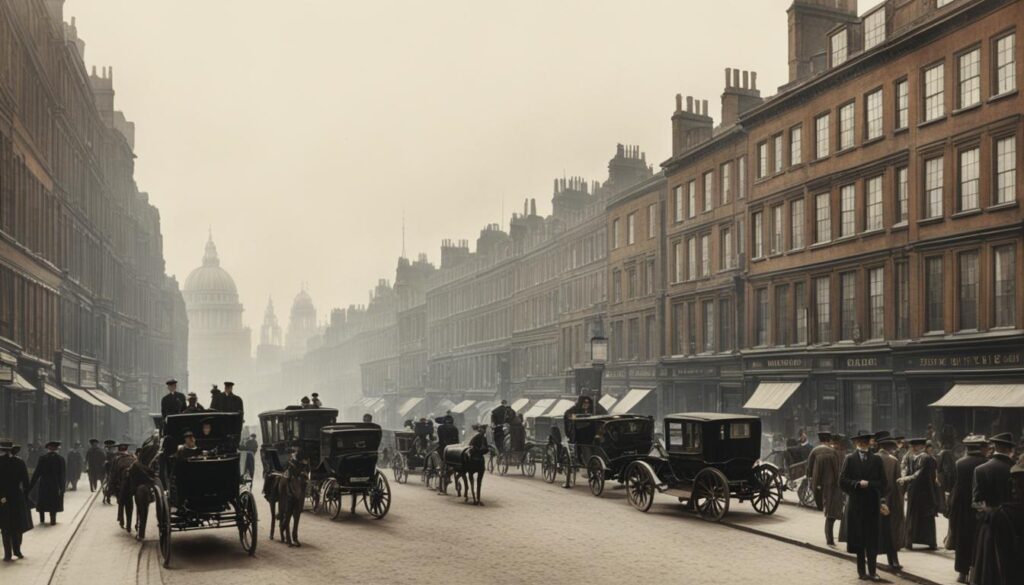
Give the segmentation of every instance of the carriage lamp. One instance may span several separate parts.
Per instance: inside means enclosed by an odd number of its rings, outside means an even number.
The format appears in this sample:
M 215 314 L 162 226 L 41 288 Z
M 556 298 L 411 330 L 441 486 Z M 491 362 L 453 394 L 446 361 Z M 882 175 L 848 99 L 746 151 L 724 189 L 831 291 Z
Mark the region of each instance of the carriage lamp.
M 596 336 L 591 338 L 590 342 L 591 346 L 591 361 L 595 364 L 602 364 L 607 361 L 608 353 L 608 339 L 600 336 Z

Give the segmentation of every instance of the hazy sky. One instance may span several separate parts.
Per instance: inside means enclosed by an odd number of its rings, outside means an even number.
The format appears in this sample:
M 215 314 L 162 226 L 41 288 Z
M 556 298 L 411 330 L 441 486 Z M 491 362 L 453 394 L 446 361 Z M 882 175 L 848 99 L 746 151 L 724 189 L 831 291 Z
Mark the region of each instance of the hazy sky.
M 603 181 L 616 143 L 639 144 L 656 166 L 670 154 L 670 118 L 676 93 L 707 99 L 717 122 L 726 66 L 757 71 L 763 96 L 787 80 L 786 0 L 455 1 L 231 0 L 68 0 L 64 19 L 76 18 L 88 65 L 114 66 L 115 105 L 136 123 L 137 181 L 161 210 L 167 270 L 181 281 L 200 261 L 210 225 L 224 266 L 234 276 L 246 309 L 245 320 L 257 332 L 268 295 L 273 295 L 282 325 L 301 282 L 305 281 L 323 320 L 331 308 L 365 302 L 378 277 L 393 280 L 396 259 L 401 251 L 401 214 L 405 211 L 407 255 L 425 251 L 436 264 L 441 238 L 476 238 L 481 227 L 521 209 L 523 198 L 537 197 L 539 212 L 549 213 L 552 179 L 565 173 Z

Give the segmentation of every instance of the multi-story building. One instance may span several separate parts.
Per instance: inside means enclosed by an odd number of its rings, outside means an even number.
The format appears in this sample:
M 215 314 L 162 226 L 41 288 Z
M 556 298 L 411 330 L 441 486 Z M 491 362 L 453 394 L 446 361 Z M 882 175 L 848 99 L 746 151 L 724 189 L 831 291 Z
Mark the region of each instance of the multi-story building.
M 22 443 L 59 439 L 68 444 L 98 438 L 138 437 L 152 425 L 146 419 L 167 377 L 188 378 L 183 359 L 187 334 L 177 282 L 165 275 L 159 214 L 134 184 L 134 125 L 114 108 L 113 69 L 88 72 L 83 61 L 84 43 L 78 38 L 74 21 L 64 24 L 61 0 L 23 0 L 0 4 L 0 94 L 0 116 L 3 120 L 0 140 L 0 432 Z

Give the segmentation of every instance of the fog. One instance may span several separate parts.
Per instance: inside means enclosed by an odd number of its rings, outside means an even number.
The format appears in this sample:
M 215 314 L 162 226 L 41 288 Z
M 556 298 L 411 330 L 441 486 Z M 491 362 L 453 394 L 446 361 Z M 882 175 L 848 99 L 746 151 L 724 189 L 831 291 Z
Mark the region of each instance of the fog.
M 397 256 L 402 252 L 402 213 L 407 254 L 426 252 L 436 264 L 441 238 L 475 238 L 482 225 L 506 219 L 528 197 L 536 197 L 540 213 L 549 212 L 552 178 L 566 174 L 602 180 L 617 142 L 641 145 L 655 166 L 670 154 L 670 120 L 676 92 L 709 100 L 716 121 L 726 66 L 756 71 L 764 95 L 786 81 L 786 0 L 532 1 L 509 3 L 468 1 L 215 0 L 68 0 L 64 18 L 76 17 L 87 65 L 114 67 L 115 106 L 136 123 L 137 181 L 161 212 L 167 270 L 181 281 L 200 263 L 208 228 L 212 228 L 223 266 L 234 276 L 246 309 L 245 321 L 257 331 L 268 295 L 273 295 L 283 326 L 291 300 L 305 281 L 323 320 L 331 307 L 366 302 L 369 288 L 381 277 L 392 279 Z

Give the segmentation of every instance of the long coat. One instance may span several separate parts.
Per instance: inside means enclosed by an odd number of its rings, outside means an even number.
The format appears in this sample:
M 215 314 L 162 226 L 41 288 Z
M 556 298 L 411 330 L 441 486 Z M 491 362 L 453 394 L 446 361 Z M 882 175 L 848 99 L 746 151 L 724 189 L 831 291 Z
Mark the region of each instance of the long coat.
M 30 531 L 33 527 L 27 494 L 31 488 L 26 464 L 22 459 L 12 456 L 0 456 L 0 529 L 6 533 L 19 534 Z
M 948 546 L 955 551 L 955 570 L 959 573 L 969 573 L 972 563 L 977 529 L 976 518 L 976 512 L 972 506 L 973 482 L 975 468 L 987 460 L 979 454 L 968 454 L 958 460 L 955 466 L 956 471 L 950 500 Z
M 227 412 L 236 412 L 244 415 L 244 406 L 242 398 L 237 395 L 222 393 L 220 401 L 220 410 Z
M 32 477 L 30 491 L 38 485 L 39 489 L 36 509 L 40 512 L 62 512 L 64 495 L 66 484 L 66 464 L 64 458 L 56 452 L 49 452 L 40 458 Z
M 1004 503 L 993 515 L 992 522 L 992 533 L 993 549 L 996 566 L 995 575 L 1001 579 L 994 582 L 1000 585 L 1018 585 L 1024 582 L 1024 504 L 1017 502 Z
M 839 520 L 843 517 L 844 501 L 842 489 L 839 482 L 842 462 L 839 453 L 834 449 L 828 448 L 819 453 L 815 459 L 812 480 L 812 486 L 821 493 L 822 507 L 826 518 Z
M 83 461 L 82 454 L 76 449 L 70 451 L 67 456 L 67 484 L 76 484 L 80 479 L 83 468 Z
M 911 461 L 910 472 L 906 486 L 907 505 L 904 544 L 909 547 L 915 544 L 922 544 L 931 547 L 936 546 L 936 530 L 935 519 L 938 509 L 936 475 L 936 463 L 933 457 L 923 452 Z
M 808 481 L 812 481 L 812 490 L 816 507 L 821 511 L 823 507 L 822 496 L 820 491 L 813 483 L 813 475 L 816 462 L 821 453 L 832 450 L 828 445 L 818 445 L 811 450 L 807 460 L 805 472 Z
M 848 496 L 846 512 L 846 522 L 847 551 L 855 553 L 863 550 L 870 554 L 877 554 L 879 541 L 880 505 L 887 490 L 885 473 L 881 459 L 875 454 L 854 452 L 846 456 L 840 476 L 840 487 Z M 860 487 L 859 481 L 867 481 L 867 487 Z
M 995 556 L 994 527 L 995 514 L 994 509 L 1009 500 L 1011 495 L 1010 468 L 1013 463 L 1010 457 L 998 453 L 975 469 L 973 499 L 976 506 L 986 506 L 985 510 L 980 513 L 979 522 L 971 575 L 971 583 L 975 585 L 999 584 L 1000 575 Z
M 161 415 L 165 418 L 170 415 L 178 414 L 184 411 L 186 404 L 186 398 L 179 392 L 168 392 L 161 400 Z
M 904 514 L 904 503 L 901 492 L 898 487 L 896 481 L 900 476 L 900 463 L 897 457 L 882 449 L 878 454 L 881 459 L 886 481 L 885 500 L 890 512 L 889 516 L 882 516 L 880 520 L 880 532 L 879 551 L 887 553 L 898 551 L 903 546 Z
M 98 481 L 102 480 L 106 472 L 105 466 L 106 462 L 106 453 L 100 446 L 93 446 L 88 449 L 85 456 L 87 472 L 91 481 Z

